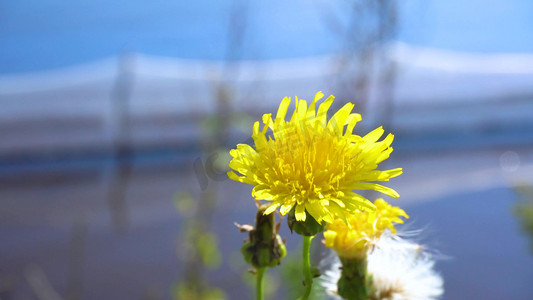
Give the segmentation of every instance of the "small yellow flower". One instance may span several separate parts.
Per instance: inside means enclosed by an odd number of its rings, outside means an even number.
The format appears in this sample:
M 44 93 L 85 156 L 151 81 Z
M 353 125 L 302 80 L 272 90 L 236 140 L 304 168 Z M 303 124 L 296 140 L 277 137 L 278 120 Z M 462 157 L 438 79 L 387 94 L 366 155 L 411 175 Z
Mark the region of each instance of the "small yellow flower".
M 401 208 L 392 206 L 382 199 L 375 200 L 376 211 L 372 212 L 360 212 L 353 214 L 346 214 L 348 224 L 341 218 L 337 218 L 332 223 L 327 225 L 324 234 L 326 247 L 334 249 L 341 258 L 361 258 L 365 256 L 369 246 L 373 245 L 378 241 L 382 234 L 386 229 L 390 229 L 392 233 L 396 233 L 393 223 L 403 223 L 401 217 L 410 218 Z
M 392 134 L 378 142 L 384 131 L 381 126 L 363 137 L 351 133 L 357 122 L 361 120 L 361 115 L 351 112 L 354 105 L 348 102 L 327 121 L 327 113 L 335 97 L 330 96 L 315 110 L 316 102 L 324 96 L 322 92 L 318 92 L 309 106 L 305 100 L 296 100 L 296 107 L 289 121 L 284 120 L 291 100 L 287 97 L 280 103 L 277 114 L 273 121 L 271 114 L 264 114 L 262 120 L 264 125 L 261 130 L 259 121 L 254 123 L 252 136 L 255 149 L 246 144 L 238 144 L 237 148 L 230 151 L 232 158 L 229 166 L 243 176 L 238 175 L 232 171 L 228 172 L 229 179 L 254 185 L 252 196 L 259 200 L 273 201 L 264 214 L 270 214 L 279 207 L 284 216 L 294 207 L 296 221 L 305 221 L 307 212 L 320 224 L 324 221 L 328 223 L 333 222 L 335 216 L 343 218 L 345 212 L 353 212 L 361 210 L 375 210 L 375 206 L 367 199 L 352 191 L 357 190 L 375 190 L 395 198 L 400 196 L 392 189 L 369 181 L 386 181 L 401 174 L 402 168 L 381 171 L 376 169 L 379 163 L 388 158 L 393 149 L 390 146 L 393 140 Z M 270 127 L 272 134 L 267 136 L 267 131 Z

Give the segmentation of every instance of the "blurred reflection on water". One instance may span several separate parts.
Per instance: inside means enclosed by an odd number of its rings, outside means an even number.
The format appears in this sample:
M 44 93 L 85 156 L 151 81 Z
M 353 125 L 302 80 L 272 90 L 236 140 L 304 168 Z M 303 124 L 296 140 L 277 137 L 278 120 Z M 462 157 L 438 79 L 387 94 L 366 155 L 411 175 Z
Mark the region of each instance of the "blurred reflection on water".
M 16 299 L 32 294 L 30 286 L 32 270 L 42 270 L 54 289 L 62 294 L 81 285 L 77 292 L 89 299 L 135 298 L 154 290 L 167 297 L 169 288 L 182 274 L 186 262 L 179 258 L 184 254 L 176 251 L 185 240 L 180 229 L 185 219 L 176 211 L 172 199 L 177 191 L 187 191 L 196 198 L 203 196 L 195 174 L 191 169 L 192 160 L 169 156 L 165 159 L 134 163 L 124 185 L 124 206 L 111 208 L 120 210 L 129 225 L 118 232 L 114 230 L 113 213 L 106 199 L 111 188 L 106 165 L 89 168 L 36 173 L 19 179 L 14 176 L 2 177 L 0 196 L 2 200 L 1 245 L 0 253 L 2 278 L 9 284 L 4 290 L 12 290 Z M 511 173 L 500 167 L 501 150 L 479 151 L 433 155 L 400 153 L 393 156 L 394 164 L 405 168 L 405 176 L 390 184 L 402 194 L 400 200 L 414 218 L 414 228 L 430 226 L 426 233 L 429 244 L 452 259 L 441 261 L 439 267 L 446 280 L 447 299 L 468 299 L 481 297 L 485 299 L 499 299 L 508 294 L 514 299 L 527 299 L 533 292 L 527 280 L 532 276 L 533 257 L 528 252 L 527 238 L 520 234 L 518 224 L 512 216 L 512 207 L 516 196 L 507 186 L 517 180 L 531 178 L 533 163 L 531 147 L 514 149 L 521 158 L 521 166 Z M 229 181 L 209 181 L 209 185 L 215 189 L 218 199 L 210 228 L 217 236 L 223 261 L 220 269 L 205 273 L 209 282 L 225 291 L 230 299 L 248 297 L 248 291 L 242 285 L 241 275 L 247 267 L 239 259 L 238 251 L 243 237 L 233 226 L 233 222 L 250 223 L 255 207 L 247 188 Z M 287 232 L 282 233 L 289 238 L 289 250 L 295 250 L 297 241 Z
M 39 65 L 12 59 L 0 72 L 0 187 L 0 299 L 165 299 L 177 294 L 188 299 L 205 292 L 225 293 L 228 299 L 250 298 L 246 269 L 239 252 L 243 236 L 238 233 L 232 222 L 251 223 L 256 210 L 248 187 L 226 180 L 227 149 L 240 142 L 249 143 L 252 123 L 263 113 L 274 111 L 282 97 L 295 95 L 308 100 L 319 90 L 337 95 L 339 106 L 350 100 L 363 115 L 360 134 L 380 124 L 396 135 L 390 167 L 404 167 L 404 175 L 390 183 L 402 196 L 398 202 L 415 220 L 415 228 L 427 226 L 428 243 L 442 252 L 444 258 L 439 265 L 446 282 L 446 299 L 531 299 L 533 290 L 527 279 L 533 278 L 533 259 L 511 211 L 516 197 L 512 188 L 533 178 L 533 58 L 532 54 L 464 53 L 398 43 L 398 35 L 409 42 L 411 37 L 397 26 L 403 9 L 394 1 L 359 1 L 351 7 L 346 3 L 324 11 L 321 18 L 304 29 L 306 43 L 319 45 L 304 54 L 324 56 L 301 57 L 302 51 L 285 52 L 272 42 L 269 49 L 250 43 L 249 35 L 274 34 L 283 41 L 304 33 L 281 30 L 247 32 L 258 20 L 248 15 L 255 6 L 241 2 L 217 4 L 225 8 L 217 38 L 224 38 L 224 49 L 214 54 L 209 49 L 192 54 L 220 55 L 225 61 L 194 61 L 125 51 L 112 58 L 58 70 L 24 74 L 7 74 L 12 70 L 28 70 Z M 285 277 L 296 276 L 273 270 L 272 285 L 281 289 L 273 298 L 288 295 Z M 269 8 L 261 13 L 281 18 L 299 7 L 288 4 L 277 9 Z M 7 57 L 17 57 L 19 49 L 30 49 L 13 33 Z M 40 62 L 61 66 L 86 55 L 73 53 L 61 60 Z M 288 251 L 298 247 L 283 225 L 282 235 L 289 237 Z M 243 61 L 247 58 L 296 58 L 267 61 Z M 142 47 L 134 49 L 143 53 L 169 54 Z M 306 19 L 322 11 L 306 7 Z M 191 34 L 181 28 L 179 40 L 187 41 Z M 431 42 L 427 46 L 455 44 L 448 39 L 441 43 Z M 139 8 L 133 5 L 124 14 L 128 15 Z M 249 49 L 261 49 L 269 53 L 251 53 Z M 427 10 L 443 17 L 431 6 Z

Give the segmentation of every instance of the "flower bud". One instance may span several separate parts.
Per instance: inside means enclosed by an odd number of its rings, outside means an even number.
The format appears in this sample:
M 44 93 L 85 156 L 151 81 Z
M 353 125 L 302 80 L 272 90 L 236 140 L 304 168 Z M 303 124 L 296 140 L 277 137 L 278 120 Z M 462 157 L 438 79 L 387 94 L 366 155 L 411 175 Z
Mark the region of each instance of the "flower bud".
M 275 224 L 275 216 L 273 213 L 266 215 L 263 213 L 268 206 L 264 205 L 259 208 L 256 217 L 256 226 L 249 230 L 249 240 L 242 246 L 241 251 L 244 257 L 245 261 L 257 268 L 268 267 L 274 267 L 280 264 L 282 258 L 285 257 L 287 252 L 282 238 L 277 234 L 277 230 Z
M 287 222 L 291 232 L 293 231 L 303 236 L 314 236 L 319 233 L 324 231 L 325 223 L 319 224 L 306 210 L 306 216 L 305 221 L 297 221 L 295 217 L 295 207 L 288 214 Z

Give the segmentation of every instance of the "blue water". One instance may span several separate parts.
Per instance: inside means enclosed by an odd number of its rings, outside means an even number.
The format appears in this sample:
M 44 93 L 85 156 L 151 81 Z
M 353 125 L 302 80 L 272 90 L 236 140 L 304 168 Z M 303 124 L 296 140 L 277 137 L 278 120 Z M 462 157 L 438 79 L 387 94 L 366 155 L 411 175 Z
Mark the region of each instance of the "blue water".
M 510 188 L 495 188 L 482 191 L 462 193 L 458 195 L 440 196 L 436 197 L 437 201 L 414 205 L 405 209 L 412 218 L 409 222 L 428 227 L 427 232 L 430 246 L 435 247 L 449 258 L 438 261 L 437 268 L 444 278 L 445 286 L 444 300 L 491 299 L 533 299 L 533 287 L 530 282 L 533 275 L 533 256 L 530 250 L 528 236 L 520 230 L 519 222 L 513 214 L 514 206 L 519 198 Z
M 343 26 L 350 23 L 353 1 L 283 1 L 279 0 L 261 1 L 204 0 L 190 1 L 156 1 L 122 0 L 114 1 L 90 0 L 72 1 L 32 0 L 0 1 L 0 74 L 23 73 L 65 67 L 116 55 L 126 51 L 193 59 L 221 60 L 247 59 L 258 60 L 301 57 L 332 53 L 340 50 L 348 44 Z M 490 5 L 481 0 L 400 0 L 398 40 L 417 45 L 464 51 L 489 52 L 533 52 L 533 0 L 491 1 Z M 230 32 L 230 23 L 243 30 Z M 242 36 L 242 43 L 230 41 L 238 41 Z M 229 47 L 237 44 L 243 45 L 238 47 Z

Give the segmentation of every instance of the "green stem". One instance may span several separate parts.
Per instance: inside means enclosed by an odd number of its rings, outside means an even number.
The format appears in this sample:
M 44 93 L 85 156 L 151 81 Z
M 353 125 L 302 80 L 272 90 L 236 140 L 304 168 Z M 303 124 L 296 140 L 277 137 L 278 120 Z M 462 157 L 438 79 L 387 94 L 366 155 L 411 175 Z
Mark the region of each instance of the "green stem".
M 303 261 L 303 270 L 305 278 L 305 293 L 302 298 L 299 299 L 303 300 L 307 300 L 309 297 L 311 293 L 312 287 L 312 278 L 310 262 L 310 250 L 311 242 L 314 236 L 304 236 L 303 243 L 302 255 Z
M 262 267 L 257 269 L 257 275 L 256 281 L 257 279 L 256 288 L 256 299 L 259 300 L 263 300 L 263 276 L 266 270 L 266 267 Z

